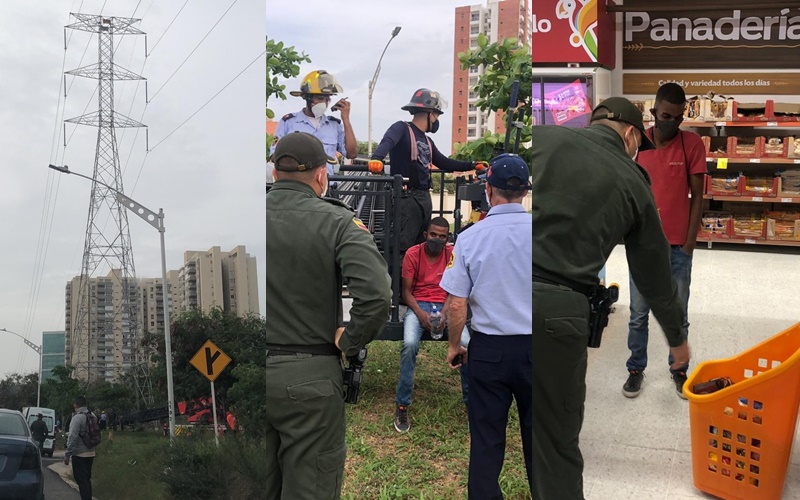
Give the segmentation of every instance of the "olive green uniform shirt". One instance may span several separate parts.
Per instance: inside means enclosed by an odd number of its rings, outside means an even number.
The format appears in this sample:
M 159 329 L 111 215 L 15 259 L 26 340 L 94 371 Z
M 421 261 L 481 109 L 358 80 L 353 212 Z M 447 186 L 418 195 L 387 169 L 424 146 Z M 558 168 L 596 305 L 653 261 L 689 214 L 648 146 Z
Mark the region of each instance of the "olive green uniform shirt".
M 348 325 L 340 341 L 340 348 L 348 355 L 352 355 L 379 334 L 387 321 L 391 305 L 391 287 L 386 262 L 378 251 L 372 235 L 347 206 L 337 201 L 318 197 L 309 185 L 296 181 L 279 180 L 266 195 L 266 295 L 267 342 L 274 344 L 334 344 L 336 328 L 343 325 L 342 294 L 342 280 L 347 277 L 349 295 L 353 301 Z
M 670 346 L 675 347 L 685 342 L 681 330 L 683 315 L 669 266 L 670 246 L 664 234 L 646 172 L 625 154 L 623 142 L 617 132 L 607 126 L 596 124 L 583 129 L 551 126 L 534 126 L 532 137 L 533 144 L 532 177 L 533 255 L 534 265 L 550 273 L 581 284 L 597 284 L 598 275 L 616 244 L 624 240 L 630 273 L 664 331 Z

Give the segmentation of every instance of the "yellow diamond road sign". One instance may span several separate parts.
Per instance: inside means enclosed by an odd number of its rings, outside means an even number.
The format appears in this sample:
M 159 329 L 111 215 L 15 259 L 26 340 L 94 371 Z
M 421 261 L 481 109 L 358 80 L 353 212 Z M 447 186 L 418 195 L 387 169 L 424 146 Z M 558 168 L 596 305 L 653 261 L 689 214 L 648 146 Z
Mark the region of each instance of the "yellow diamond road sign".
M 208 379 L 213 382 L 231 361 L 231 358 L 215 345 L 211 340 L 207 340 L 205 344 L 200 348 L 189 362 Z

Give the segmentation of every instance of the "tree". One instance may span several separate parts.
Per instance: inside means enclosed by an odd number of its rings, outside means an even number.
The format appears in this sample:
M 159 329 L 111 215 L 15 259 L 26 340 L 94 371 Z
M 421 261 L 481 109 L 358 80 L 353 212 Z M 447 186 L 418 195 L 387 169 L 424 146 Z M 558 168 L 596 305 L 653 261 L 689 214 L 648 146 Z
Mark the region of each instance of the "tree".
M 0 408 L 4 408 L 20 410 L 24 407 L 36 406 L 38 383 L 38 373 L 25 374 L 15 373 L 7 376 L 4 380 L 0 381 Z
M 358 156 L 362 156 L 367 157 L 368 153 L 368 141 L 357 141 L 358 149 Z M 372 140 L 372 146 L 373 153 L 377 147 L 378 143 Z M 384 160 L 387 161 L 389 160 Z
M 507 39 L 489 45 L 488 38 L 482 33 L 478 37 L 478 48 L 473 51 L 462 52 L 458 54 L 462 69 L 483 65 L 486 72 L 480 77 L 474 90 L 478 98 L 474 106 L 483 111 L 501 112 L 504 120 L 509 107 L 513 81 L 519 80 L 517 113 L 514 119 L 523 123 L 519 154 L 530 164 L 532 157 L 532 151 L 523 145 L 530 142 L 532 133 L 532 59 L 527 47 L 518 47 L 516 39 Z M 459 143 L 454 144 L 455 158 L 465 160 L 486 160 L 494 156 L 498 150 L 502 149 L 505 137 L 487 130 L 482 138 L 463 144 Z M 512 130 L 511 148 L 516 131 Z
M 57 417 L 61 419 L 65 426 L 67 422 L 67 416 L 73 414 L 73 401 L 81 392 L 78 380 L 69 377 L 74 368 L 71 366 L 57 366 L 52 369 L 52 377 L 45 381 L 42 387 L 42 395 L 45 402 L 45 406 L 55 410 Z
M 279 77 L 286 79 L 299 76 L 300 67 L 300 63 L 307 62 L 311 62 L 310 58 L 304 53 L 298 53 L 293 46 L 285 47 L 284 42 L 277 42 L 267 37 L 266 42 L 266 115 L 267 119 L 274 119 L 274 112 L 267 106 L 271 97 L 275 97 L 286 101 L 286 96 L 284 93 L 285 85 L 279 83 Z M 274 139 L 273 135 L 267 134 L 267 149 L 268 151 Z
M 216 308 L 207 313 L 199 311 L 187 311 L 177 317 L 172 326 L 173 383 L 176 401 L 184 401 L 210 396 L 209 382 L 188 362 L 203 345 L 209 339 L 231 358 L 231 362 L 215 381 L 215 392 L 229 405 L 236 405 L 236 418 L 243 422 L 251 422 L 248 433 L 255 434 L 261 426 L 255 424 L 263 419 L 266 388 L 264 373 L 266 362 L 266 319 L 253 315 L 240 317 Z M 166 381 L 163 336 L 146 336 L 147 346 L 155 346 L 157 353 L 154 357 L 155 366 L 152 371 L 154 384 L 161 386 Z

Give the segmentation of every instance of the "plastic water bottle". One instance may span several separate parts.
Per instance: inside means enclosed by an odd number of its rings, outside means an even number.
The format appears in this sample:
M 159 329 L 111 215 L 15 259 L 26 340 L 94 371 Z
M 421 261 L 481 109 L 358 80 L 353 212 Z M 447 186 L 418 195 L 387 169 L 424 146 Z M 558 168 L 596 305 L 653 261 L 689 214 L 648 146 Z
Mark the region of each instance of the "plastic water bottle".
M 429 321 L 431 325 L 431 329 L 430 334 L 432 339 L 437 340 L 441 339 L 443 336 L 443 320 L 441 312 L 438 311 L 437 306 L 434 305 L 432 310 L 429 316 Z

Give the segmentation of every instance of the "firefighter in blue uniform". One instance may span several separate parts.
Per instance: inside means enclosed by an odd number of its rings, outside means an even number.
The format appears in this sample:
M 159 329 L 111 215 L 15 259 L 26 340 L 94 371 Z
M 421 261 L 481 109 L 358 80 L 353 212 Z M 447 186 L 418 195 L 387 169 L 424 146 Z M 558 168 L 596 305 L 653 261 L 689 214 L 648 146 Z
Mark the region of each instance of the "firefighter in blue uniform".
M 302 97 L 307 105 L 300 111 L 284 115 L 279 122 L 275 134 L 276 140 L 270 151 L 270 156 L 274 153 L 275 148 L 281 137 L 294 132 L 305 132 L 315 136 L 322 142 L 326 153 L 331 158 L 338 158 L 337 152 L 349 159 L 356 158 L 358 151 L 357 142 L 350 121 L 350 103 L 345 98 L 341 99 L 329 109 L 333 111 L 340 111 L 341 119 L 325 114 L 331 101 L 331 97 L 344 91 L 333 76 L 323 70 L 315 70 L 306 75 L 301 82 L 300 91 L 290 91 L 291 96 Z M 328 163 L 327 167 L 329 176 L 334 174 L 333 166 Z

